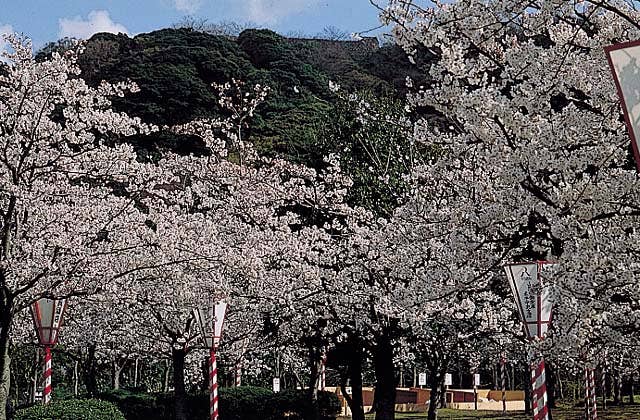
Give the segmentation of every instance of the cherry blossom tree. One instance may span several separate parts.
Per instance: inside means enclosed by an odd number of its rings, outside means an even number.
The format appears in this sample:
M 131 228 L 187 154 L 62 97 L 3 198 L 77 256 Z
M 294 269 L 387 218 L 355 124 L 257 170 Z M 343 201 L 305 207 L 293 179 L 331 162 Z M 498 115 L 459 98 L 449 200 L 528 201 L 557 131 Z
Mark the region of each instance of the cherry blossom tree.
M 144 223 L 144 219 L 134 205 L 134 199 L 149 172 L 144 165 L 137 163 L 131 147 L 118 141 L 123 136 L 147 133 L 153 128 L 142 124 L 140 120 L 113 111 L 108 98 L 136 91 L 131 83 L 103 84 L 93 89 L 78 77 L 77 49 L 68 51 L 63 55 L 53 53 L 51 59 L 39 62 L 34 59 L 30 41 L 14 36 L 8 36 L 9 51 L 2 54 L 5 61 L 0 73 L 0 138 L 2 150 L 0 161 L 0 196 L 2 212 L 0 226 L 0 373 L 0 418 L 5 418 L 5 408 L 9 385 L 9 345 L 13 318 L 40 296 L 68 296 L 91 293 L 116 274 L 110 263 L 129 249 L 144 245 L 131 235 L 132 228 Z
M 446 242 L 453 256 L 473 245 L 487 254 L 484 261 L 471 258 L 474 276 L 485 270 L 487 279 L 497 275 L 500 262 L 527 259 L 549 259 L 558 263 L 553 279 L 557 315 L 551 339 L 535 345 L 545 351 L 578 358 L 586 344 L 621 341 L 621 335 L 637 326 L 637 269 L 639 184 L 629 151 L 629 143 L 603 47 L 612 43 L 639 38 L 638 12 L 625 2 L 573 2 L 461 1 L 453 3 L 436 2 L 430 7 L 423 2 L 408 2 L 394 0 L 381 16 L 385 22 L 394 24 L 393 35 L 411 57 L 428 52 L 436 57 L 428 71 L 433 84 L 410 95 L 410 103 L 417 107 L 433 108 L 447 117 L 451 126 L 443 128 L 424 119 L 415 126 L 415 139 L 443 151 L 436 160 L 417 169 L 417 177 L 432 185 L 449 183 L 451 193 L 438 196 L 445 211 L 440 221 L 461 236 Z
M 281 160 L 257 157 L 251 145 L 241 139 L 245 122 L 265 96 L 266 90 L 257 85 L 250 93 L 226 97 L 228 91 L 240 91 L 240 83 L 220 85 L 221 105 L 232 112 L 227 119 L 199 120 L 172 128 L 176 133 L 200 136 L 210 150 L 206 157 L 168 155 L 159 161 L 155 170 L 163 175 L 139 200 L 147 222 L 138 235 L 151 245 L 131 252 L 136 268 L 111 282 L 112 295 L 118 304 L 125 305 L 137 315 L 131 333 L 156 341 L 159 351 L 171 354 L 176 394 L 176 418 L 185 418 L 184 395 L 185 390 L 184 361 L 189 352 L 198 347 L 199 335 L 192 314 L 193 309 L 201 305 L 210 305 L 214 297 L 226 297 L 230 306 L 230 314 L 240 325 L 234 328 L 233 339 L 243 339 L 256 332 L 255 326 L 277 313 L 295 318 L 287 325 L 307 326 L 307 320 L 298 316 L 302 300 L 309 305 L 319 282 L 307 260 L 314 258 L 316 242 L 327 234 L 316 226 L 308 226 L 308 215 L 321 210 L 339 213 L 346 210 L 343 200 L 346 191 L 339 182 L 349 182 L 336 170 L 330 169 L 322 173 Z M 119 271 L 127 272 L 124 265 Z

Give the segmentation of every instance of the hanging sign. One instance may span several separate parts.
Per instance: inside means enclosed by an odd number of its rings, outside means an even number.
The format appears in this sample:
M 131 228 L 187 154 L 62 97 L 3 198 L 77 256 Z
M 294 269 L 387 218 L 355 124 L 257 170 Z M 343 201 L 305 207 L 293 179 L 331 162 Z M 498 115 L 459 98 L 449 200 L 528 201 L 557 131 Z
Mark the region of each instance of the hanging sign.
M 447 386 L 451 386 L 452 384 L 452 374 L 448 373 L 445 374 L 445 378 L 444 385 Z
M 418 382 L 419 386 L 425 386 L 427 382 L 426 383 L 427 379 L 426 373 L 422 372 L 423 373 L 419 373 Z
M 504 268 L 508 278 L 510 287 L 515 298 L 517 304 L 521 319 L 525 327 L 525 332 L 529 338 L 543 338 L 547 331 L 551 321 L 552 311 L 551 289 L 550 285 L 544 280 L 543 271 L 553 263 L 537 261 L 539 262 L 505 264 Z

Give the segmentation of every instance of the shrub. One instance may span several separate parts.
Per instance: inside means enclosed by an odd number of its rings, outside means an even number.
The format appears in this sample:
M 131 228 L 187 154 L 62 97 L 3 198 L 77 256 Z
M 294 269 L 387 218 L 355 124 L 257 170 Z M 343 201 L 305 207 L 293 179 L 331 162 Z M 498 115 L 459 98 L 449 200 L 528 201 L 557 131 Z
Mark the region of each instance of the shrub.
M 72 399 L 68 400 L 53 401 L 46 406 L 42 405 L 36 405 L 23 409 L 17 411 L 14 419 L 17 420 L 125 420 L 124 416 L 112 402 L 90 399 Z
M 269 389 L 249 386 L 233 388 L 221 388 L 219 396 L 220 420 L 307 420 L 313 418 L 314 407 L 307 397 L 307 390 L 284 390 L 279 393 L 274 393 Z M 122 389 L 101 394 L 100 398 L 114 403 L 128 420 L 148 419 L 161 420 L 169 420 L 173 419 L 175 400 L 173 393 L 148 394 L 144 393 L 138 393 Z M 209 393 L 204 393 L 187 395 L 187 416 L 191 419 L 207 418 L 209 411 Z M 317 404 L 321 420 L 331 420 L 335 419 L 340 409 L 339 401 L 334 393 L 319 391 Z
M 156 400 L 155 396 L 147 393 L 135 392 L 123 389 L 111 390 L 100 395 L 101 399 L 114 403 L 124 415 L 126 419 L 135 419 L 158 418 L 158 413 L 159 409 L 156 404 Z
M 284 415 L 289 420 L 305 420 L 314 418 L 313 414 L 315 410 L 313 403 L 309 400 L 307 390 L 295 390 L 289 389 L 273 395 L 271 402 L 272 420 L 277 420 L 282 419 Z M 337 396 L 333 393 L 325 391 L 318 391 L 317 408 L 320 415 L 319 418 L 323 420 L 328 420 L 335 419 L 340 410 L 340 405 Z
M 332 392 L 324 391 L 318 391 L 318 402 L 320 413 L 321 419 L 327 420 L 336 418 L 340 412 L 342 407 L 338 398 L 336 394 Z
M 269 400 L 273 397 L 273 393 L 270 389 L 248 386 L 243 387 L 229 388 L 220 389 L 219 409 L 221 420 L 241 420 L 258 419 L 265 420 L 271 417 Z
M 209 418 L 209 394 L 186 394 L 186 414 L 189 419 L 205 419 Z M 155 420 L 174 420 L 175 401 L 175 397 L 173 393 L 161 393 L 159 394 L 155 394 L 155 399 L 156 415 L 152 418 Z

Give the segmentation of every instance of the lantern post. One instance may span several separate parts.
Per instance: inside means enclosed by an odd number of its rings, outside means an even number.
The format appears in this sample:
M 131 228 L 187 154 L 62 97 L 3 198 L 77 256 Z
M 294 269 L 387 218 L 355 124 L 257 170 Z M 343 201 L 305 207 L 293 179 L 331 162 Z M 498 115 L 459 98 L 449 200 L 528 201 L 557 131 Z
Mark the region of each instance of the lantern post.
M 210 420 L 218 420 L 218 392 L 216 352 L 221 339 L 223 326 L 227 305 L 224 301 L 216 302 L 212 307 L 205 308 L 201 308 L 194 310 L 194 316 L 200 328 L 202 337 L 206 346 L 210 349 L 209 385 L 210 391 Z
M 33 319 L 37 334 L 39 344 L 44 347 L 44 373 L 43 377 L 44 387 L 42 397 L 43 404 L 47 404 L 51 401 L 52 385 L 52 365 L 51 348 L 57 343 L 59 332 L 63 322 L 63 316 L 66 309 L 67 303 L 66 299 L 55 299 L 41 298 L 32 304 L 31 308 Z
M 552 320 L 552 312 L 551 291 L 549 285 L 541 275 L 546 265 L 553 264 L 545 261 L 534 261 L 536 262 L 514 263 L 506 264 L 504 268 L 508 278 L 510 287 L 516 301 L 520 317 L 529 340 L 544 339 Z M 549 420 L 551 417 L 547 399 L 545 369 L 544 357 L 530 353 L 531 381 L 533 392 L 532 404 L 534 420 Z
M 504 415 L 507 411 L 506 406 L 506 377 L 505 373 L 506 365 L 506 355 L 503 351 L 500 356 L 500 375 L 501 391 L 502 411 Z

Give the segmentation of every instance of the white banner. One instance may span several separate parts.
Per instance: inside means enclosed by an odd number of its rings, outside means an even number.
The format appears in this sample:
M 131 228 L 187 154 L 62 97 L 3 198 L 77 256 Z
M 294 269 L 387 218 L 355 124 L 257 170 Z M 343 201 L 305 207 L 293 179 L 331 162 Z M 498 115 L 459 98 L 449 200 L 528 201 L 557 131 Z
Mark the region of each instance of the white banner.
M 640 148 L 640 95 L 637 94 L 640 90 L 640 79 L 638 75 L 640 69 L 639 65 L 640 59 L 640 42 L 637 41 L 609 46 L 605 48 L 620 100 L 628 131 L 632 141 L 632 145 L 637 165 L 640 171 L 640 156 L 639 152 Z
M 422 372 L 423 373 L 419 373 L 418 382 L 419 386 L 425 386 L 427 382 L 426 383 L 427 379 L 426 373 Z
M 552 307 L 551 292 L 551 285 L 544 276 L 553 264 L 544 262 L 534 262 L 532 263 L 510 264 L 504 266 L 509 282 L 510 287 L 515 298 L 522 321 L 525 323 L 527 333 L 529 337 L 544 337 L 548 329 L 551 318 Z M 542 272 L 538 271 L 542 268 Z

